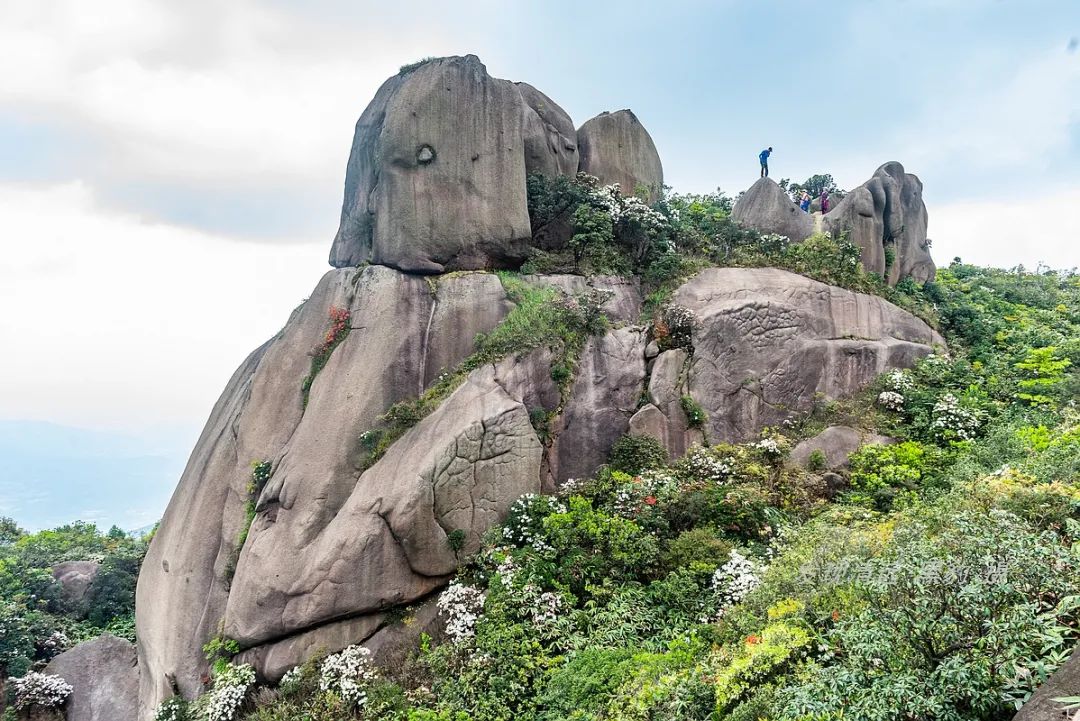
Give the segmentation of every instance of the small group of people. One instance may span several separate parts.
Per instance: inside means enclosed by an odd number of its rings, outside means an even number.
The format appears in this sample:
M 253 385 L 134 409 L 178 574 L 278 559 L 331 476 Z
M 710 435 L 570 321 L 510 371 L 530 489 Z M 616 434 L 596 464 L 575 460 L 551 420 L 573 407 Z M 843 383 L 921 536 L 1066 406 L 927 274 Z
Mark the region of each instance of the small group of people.
M 768 177 L 769 173 L 768 165 L 768 161 L 774 149 L 770 146 L 759 153 L 759 159 L 761 167 L 761 177 Z M 803 189 L 799 199 L 799 208 L 808 214 L 812 200 L 809 193 Z M 822 189 L 819 197 L 822 214 L 826 214 L 829 209 L 829 194 L 826 189 Z

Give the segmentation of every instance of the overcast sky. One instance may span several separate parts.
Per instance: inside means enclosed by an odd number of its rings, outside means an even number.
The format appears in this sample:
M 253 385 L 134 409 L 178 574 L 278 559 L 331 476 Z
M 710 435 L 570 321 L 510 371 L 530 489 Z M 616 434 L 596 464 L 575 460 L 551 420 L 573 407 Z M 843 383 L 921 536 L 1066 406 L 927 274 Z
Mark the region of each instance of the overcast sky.
M 631 107 L 652 133 L 675 191 L 742 190 L 755 180 L 758 150 L 773 145 L 772 175 L 796 179 L 830 171 L 844 188 L 860 184 L 884 161 L 899 160 L 924 180 L 935 257 L 996 265 L 1080 266 L 1080 1 L 904 0 L 815 3 L 718 0 L 650 2 L 393 2 L 250 0 L 0 0 L 0 336 L 6 349 L 0 381 L 0 419 L 49 422 L 140 438 L 185 453 L 228 377 L 247 352 L 274 333 L 320 278 L 336 227 L 353 124 L 380 83 L 401 65 L 426 56 L 477 53 L 494 76 L 532 82 L 562 105 L 578 124 L 604 110 Z M 175 478 L 159 482 L 166 498 Z

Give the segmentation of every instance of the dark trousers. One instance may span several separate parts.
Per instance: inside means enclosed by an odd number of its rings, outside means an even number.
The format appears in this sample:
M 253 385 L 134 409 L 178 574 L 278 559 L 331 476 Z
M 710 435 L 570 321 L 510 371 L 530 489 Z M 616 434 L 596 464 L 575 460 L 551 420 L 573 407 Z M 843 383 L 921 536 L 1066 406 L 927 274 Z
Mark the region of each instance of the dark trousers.
M 769 174 L 768 169 L 768 164 L 766 163 L 761 163 L 761 177 L 768 177 Z

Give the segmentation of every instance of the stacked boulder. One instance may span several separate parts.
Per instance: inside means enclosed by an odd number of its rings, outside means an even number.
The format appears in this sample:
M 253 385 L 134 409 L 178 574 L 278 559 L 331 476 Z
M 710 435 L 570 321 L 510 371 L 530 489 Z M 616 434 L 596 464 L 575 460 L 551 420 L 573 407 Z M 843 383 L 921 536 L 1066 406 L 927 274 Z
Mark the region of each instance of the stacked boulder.
M 917 176 L 907 173 L 899 162 L 889 162 L 878 168 L 871 179 L 851 191 L 823 217 L 821 229 L 837 236 L 846 233 L 849 241 L 860 248 L 865 271 L 883 276 L 890 285 L 909 277 L 919 283 L 934 279 L 936 268 L 929 252 L 930 241 L 927 237 L 928 217 L 922 197 L 922 184 Z M 740 197 L 733 211 L 733 218 L 744 226 L 766 233 L 776 233 L 787 236 L 792 242 L 801 242 L 815 232 L 814 220 L 799 209 L 776 183 L 768 178 L 762 178 Z
M 331 250 L 330 265 L 348 267 L 370 262 L 418 273 L 517 267 L 527 258 L 531 237 L 525 179 L 532 173 L 573 176 L 580 170 L 596 176 L 605 184 L 619 183 L 627 194 L 642 186 L 655 197 L 663 183 L 662 165 L 651 137 L 630 110 L 603 114 L 585 123 L 577 132 L 569 115 L 542 92 L 527 84 L 492 78 L 475 55 L 430 60 L 387 80 L 358 121 L 346 173 L 345 194 L 340 225 Z

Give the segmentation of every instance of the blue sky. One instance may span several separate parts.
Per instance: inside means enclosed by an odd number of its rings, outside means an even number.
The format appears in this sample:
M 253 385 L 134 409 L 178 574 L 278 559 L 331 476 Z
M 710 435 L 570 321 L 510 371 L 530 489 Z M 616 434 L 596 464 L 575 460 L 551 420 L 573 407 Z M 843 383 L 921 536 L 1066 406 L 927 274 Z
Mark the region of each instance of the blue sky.
M 103 484 L 111 457 L 128 487 L 148 492 L 144 503 L 83 504 L 103 521 L 143 526 L 165 503 L 182 458 L 229 375 L 248 351 L 274 332 L 322 274 L 339 213 L 344 169 L 354 122 L 380 83 L 401 65 L 425 56 L 475 53 L 495 76 L 531 82 L 561 104 L 579 124 L 600 111 L 631 107 L 651 132 L 662 155 L 667 182 L 678 191 L 742 190 L 757 177 L 756 152 L 773 145 L 773 176 L 797 179 L 830 171 L 845 188 L 862 183 L 883 161 L 898 160 L 924 180 L 935 256 L 995 265 L 1080 266 L 1080 4 L 1072 0 L 907 0 L 812 3 L 718 0 L 694 2 L 408 2 L 209 0 L 0 0 L 0 67 L 17 70 L 0 74 L 0 216 L 6 262 L 0 264 L 0 332 L 9 350 L 0 382 L 0 418 L 17 423 L 41 422 L 123 437 L 125 451 L 105 453 L 103 476 L 78 488 Z M 0 511 L 46 523 L 5 489 L 21 484 L 63 489 L 63 473 L 0 467 Z M 57 438 L 40 433 L 20 438 L 47 458 Z M 133 456 L 160 459 L 154 468 L 130 463 Z

